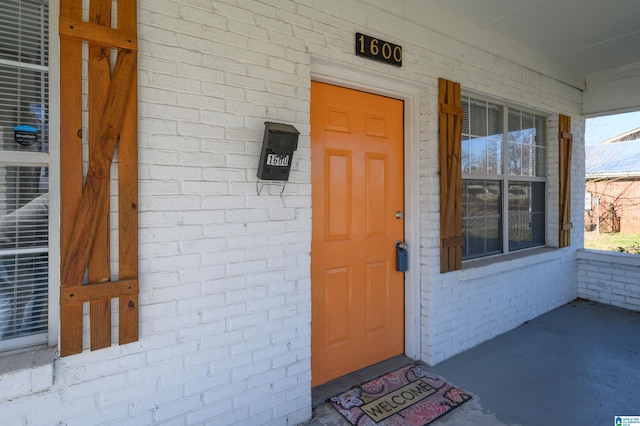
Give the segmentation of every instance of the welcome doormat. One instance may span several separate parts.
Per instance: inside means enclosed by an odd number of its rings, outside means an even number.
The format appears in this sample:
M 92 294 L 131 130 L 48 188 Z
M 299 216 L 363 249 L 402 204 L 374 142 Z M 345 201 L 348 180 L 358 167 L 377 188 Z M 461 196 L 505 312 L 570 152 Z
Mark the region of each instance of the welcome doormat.
M 417 364 L 412 364 L 352 388 L 348 391 L 330 398 L 330 403 L 339 412 L 354 426 L 394 425 L 417 426 L 424 426 L 472 398 L 463 391 L 448 384 L 441 378 L 430 373 Z

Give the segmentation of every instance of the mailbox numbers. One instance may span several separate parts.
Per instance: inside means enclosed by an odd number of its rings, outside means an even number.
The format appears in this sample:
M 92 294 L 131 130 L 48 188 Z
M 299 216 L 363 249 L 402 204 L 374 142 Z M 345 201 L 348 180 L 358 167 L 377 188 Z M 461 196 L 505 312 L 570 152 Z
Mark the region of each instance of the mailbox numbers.
M 289 155 L 268 154 L 267 156 L 266 163 L 267 165 L 272 166 L 286 167 L 289 163 Z
M 402 47 L 398 45 L 365 35 L 360 33 L 356 33 L 356 55 L 361 56 L 380 61 L 397 66 L 402 66 Z

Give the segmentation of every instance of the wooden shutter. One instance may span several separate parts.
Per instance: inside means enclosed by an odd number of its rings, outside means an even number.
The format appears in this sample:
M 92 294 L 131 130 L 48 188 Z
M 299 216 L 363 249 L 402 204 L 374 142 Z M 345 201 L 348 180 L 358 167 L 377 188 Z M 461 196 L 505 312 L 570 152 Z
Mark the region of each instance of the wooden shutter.
M 570 245 L 570 233 L 572 228 L 571 217 L 571 168 L 572 146 L 571 117 L 560 114 L 559 117 L 559 209 L 559 247 L 566 247 Z
M 112 0 L 89 0 L 89 21 L 82 21 L 82 0 L 61 0 L 60 8 L 61 122 L 60 136 L 61 188 L 61 293 L 60 355 L 65 356 L 81 352 L 83 341 L 83 306 L 86 301 L 89 305 L 91 350 L 111 346 L 111 299 L 118 299 L 119 327 L 119 344 L 129 343 L 138 340 L 138 296 L 137 139 L 137 20 L 135 0 L 117 0 L 117 28 L 112 28 Z M 109 231 L 110 193 L 110 171 L 117 144 L 118 150 L 118 279 L 112 280 Z M 83 63 L 87 65 L 88 85 L 88 122 L 82 122 L 82 89 Z M 88 130 L 88 166 L 83 186 L 83 163 L 82 140 L 83 124 Z M 113 71 L 110 64 L 111 49 L 116 49 L 117 55 Z M 88 57 L 82 58 L 83 43 L 88 45 Z
M 439 162 L 440 184 L 440 261 L 442 273 L 461 269 L 463 240 L 462 235 L 462 205 L 461 144 L 463 117 L 463 110 L 461 106 L 460 84 L 443 79 L 439 79 Z

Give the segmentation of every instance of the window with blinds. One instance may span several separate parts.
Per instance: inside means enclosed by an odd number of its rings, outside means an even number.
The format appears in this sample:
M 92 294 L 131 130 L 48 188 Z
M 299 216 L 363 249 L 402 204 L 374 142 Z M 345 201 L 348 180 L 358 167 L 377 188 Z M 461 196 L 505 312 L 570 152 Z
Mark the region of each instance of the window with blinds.
M 508 106 L 463 96 L 461 100 L 463 109 L 462 150 L 461 164 L 462 172 L 463 260 L 509 252 L 545 244 L 546 117 Z
M 46 342 L 48 325 L 48 150 L 48 0 L 0 0 L 0 131 L 0 351 Z

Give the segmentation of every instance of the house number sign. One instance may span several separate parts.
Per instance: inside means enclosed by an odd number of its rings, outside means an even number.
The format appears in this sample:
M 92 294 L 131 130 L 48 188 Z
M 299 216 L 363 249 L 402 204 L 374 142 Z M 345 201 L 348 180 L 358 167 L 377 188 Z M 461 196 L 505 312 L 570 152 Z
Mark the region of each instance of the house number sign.
M 372 37 L 360 33 L 356 33 L 356 55 L 383 62 L 400 67 L 402 66 L 402 46 L 401 46 Z
M 267 154 L 266 164 L 270 166 L 284 167 L 288 166 L 289 162 L 289 155 L 285 155 Z

